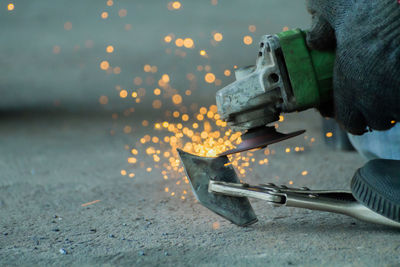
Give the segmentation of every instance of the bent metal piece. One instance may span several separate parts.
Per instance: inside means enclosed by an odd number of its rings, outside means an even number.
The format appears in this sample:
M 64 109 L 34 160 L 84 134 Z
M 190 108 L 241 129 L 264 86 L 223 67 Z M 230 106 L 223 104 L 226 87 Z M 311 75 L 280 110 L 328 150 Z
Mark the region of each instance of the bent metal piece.
M 238 178 L 232 166 L 227 164 L 228 160 L 226 156 L 222 156 L 214 158 L 206 158 L 197 156 L 178 150 L 180 156 L 191 184 L 194 193 L 201 204 L 235 224 L 241 226 L 245 226 L 256 222 L 257 218 L 247 198 L 250 197 L 264 200 L 275 206 L 286 206 L 338 213 L 353 217 L 363 221 L 394 227 L 400 228 L 400 223 L 385 217 L 375 212 L 358 202 L 349 191 L 313 190 L 306 188 L 289 188 L 285 186 L 278 186 L 271 184 L 254 186 L 240 183 Z
M 232 166 L 226 166 L 229 161 L 226 156 L 222 157 L 212 158 L 200 157 L 190 154 L 178 149 L 178 152 L 185 168 L 186 173 L 188 177 L 194 194 L 199 202 L 204 206 L 233 223 L 240 226 L 246 226 L 257 222 L 257 218 L 247 197 L 233 197 L 209 192 L 209 180 L 230 182 L 235 183 L 239 183 L 239 180 Z
M 276 131 L 274 127 L 264 126 L 249 130 L 242 136 L 242 142 L 234 149 L 228 150 L 224 152 L 219 154 L 218 156 L 223 156 L 241 152 L 246 151 L 253 149 L 259 149 L 264 148 L 269 145 L 275 143 L 297 136 L 305 132 L 305 130 L 301 130 L 289 133 L 290 134 L 284 134 Z

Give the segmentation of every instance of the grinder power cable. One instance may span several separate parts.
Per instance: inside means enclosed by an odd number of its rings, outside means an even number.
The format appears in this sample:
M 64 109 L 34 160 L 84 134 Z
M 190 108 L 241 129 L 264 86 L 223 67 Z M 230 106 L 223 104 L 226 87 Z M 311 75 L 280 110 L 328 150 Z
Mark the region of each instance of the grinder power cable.
M 306 33 L 299 29 L 263 36 L 260 43 L 256 65 L 235 70 L 236 81 L 217 92 L 216 99 L 219 115 L 233 131 L 243 131 L 242 142 L 234 149 L 226 151 L 213 158 L 200 157 L 177 149 L 194 193 L 201 204 L 235 224 L 241 226 L 246 226 L 256 222 L 257 218 L 247 197 L 262 199 L 275 206 L 289 206 L 344 214 L 368 222 L 400 228 L 400 161 L 376 160 L 368 163 L 357 171 L 352 180 L 351 191 L 333 190 L 311 190 L 307 188 L 290 188 L 283 185 L 277 186 L 272 183 L 254 186 L 240 182 L 233 168 L 229 163 L 227 155 L 253 149 L 260 149 L 272 144 L 302 134 L 304 129 L 286 134 L 280 133 L 269 124 L 278 120 L 281 112 L 292 112 L 321 107 L 332 100 L 332 80 L 335 51 L 318 51 L 307 48 L 305 39 Z M 377 170 L 384 171 L 383 176 L 379 176 Z

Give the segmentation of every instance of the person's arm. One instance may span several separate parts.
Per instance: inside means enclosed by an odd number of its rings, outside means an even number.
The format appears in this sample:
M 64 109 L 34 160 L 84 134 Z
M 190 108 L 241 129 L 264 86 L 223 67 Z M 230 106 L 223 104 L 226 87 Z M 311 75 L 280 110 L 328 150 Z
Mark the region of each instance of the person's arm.
M 332 106 L 328 102 L 320 113 L 332 116 L 348 131 L 353 134 L 363 134 L 367 129 L 384 130 L 391 128 L 395 122 L 400 121 L 400 6 L 396 0 L 381 0 L 377 1 L 363 0 L 359 1 L 349 0 L 309 0 L 307 4 L 312 17 L 312 26 L 307 36 L 307 43 L 311 48 L 320 50 L 336 48 L 336 58 L 333 79 L 334 97 Z

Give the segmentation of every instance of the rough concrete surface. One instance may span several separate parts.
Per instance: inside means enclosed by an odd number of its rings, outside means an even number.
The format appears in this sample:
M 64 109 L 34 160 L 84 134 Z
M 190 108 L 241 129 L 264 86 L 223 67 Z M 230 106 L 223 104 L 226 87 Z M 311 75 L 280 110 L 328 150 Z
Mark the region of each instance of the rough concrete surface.
M 8 13 L 5 2 L 0 3 L 3 37 L 0 47 L 0 60 L 5 68 L 0 77 L 0 266 L 19 266 L 69 265 L 78 266 L 288 266 L 397 266 L 400 262 L 399 230 L 361 222 L 345 216 L 283 207 L 274 209 L 262 201 L 250 200 L 260 222 L 245 228 L 237 227 L 207 210 L 195 201 L 188 184 L 176 185 L 177 179 L 164 180 L 160 169 L 155 167 L 149 172 L 146 167 L 155 165 L 137 141 L 146 134 L 159 135 L 152 123 L 167 120 L 164 111 L 176 109 L 169 99 L 164 100 L 161 112 L 151 108 L 153 85 L 146 85 L 147 95 L 140 104 L 120 97 L 114 86 L 132 89 L 134 76 L 147 77 L 143 70 L 143 64 L 157 65 L 159 71 L 151 77 L 158 80 L 163 72 L 171 76 L 171 86 L 183 95 L 190 86 L 186 78 L 188 72 L 194 73 L 198 79 L 191 96 L 184 96 L 182 105 L 189 106 L 193 103 L 207 106 L 213 103 L 215 90 L 232 81 L 233 77 L 223 77 L 223 70 L 234 65 L 244 66 L 254 63 L 258 35 L 280 31 L 284 26 L 305 28 L 309 20 L 302 1 L 219 1 L 215 7 L 208 1 L 182 1 L 183 9 L 177 12 L 167 10 L 167 1 L 115 1 L 111 9 L 103 1 L 15 1 L 15 13 Z M 291 180 L 294 186 L 307 186 L 313 189 L 348 189 L 352 174 L 366 162 L 355 152 L 334 151 L 323 144 L 320 115 L 314 110 L 286 116 L 280 127 L 283 131 L 307 129 L 308 140 L 301 136 L 270 146 L 276 153 L 270 156 L 268 165 L 256 165 L 244 180 L 250 183 L 267 183 L 288 184 Z M 196 49 L 184 50 L 187 54 L 185 58 L 174 55 L 176 47 L 161 42 L 168 33 L 194 38 Z M 211 65 L 212 70 L 223 83 L 219 86 L 207 84 L 203 81 L 204 72 L 197 72 L 196 66 Z M 122 68 L 120 75 L 108 74 L 99 69 L 99 63 L 105 59 Z M 224 41 L 215 46 L 210 45 L 211 32 L 215 30 L 224 33 Z M 129 149 L 138 146 L 138 164 L 128 164 Z M 252 35 L 255 42 L 250 46 L 243 45 L 242 39 L 246 33 Z M 165 187 L 187 193 L 184 199 L 165 191 Z M 103 10 L 110 10 L 110 21 L 104 21 L 98 17 Z M 116 14 L 122 7 L 129 11 L 124 21 Z M 104 49 L 110 43 L 115 46 L 115 54 L 107 55 Z M 100 95 L 108 96 L 108 104 L 101 106 L 98 102 Z M 266 157 L 261 150 L 254 153 L 255 162 Z M 199 57 L 200 48 L 208 50 L 209 58 Z M 133 178 L 121 174 L 121 169 L 136 173 Z M 72 22 L 72 29 L 66 32 L 63 27 L 66 21 Z M 256 33 L 249 33 L 248 28 L 252 23 L 258 27 Z M 305 152 L 293 152 L 294 146 L 305 146 Z M 52 53 L 54 45 L 62 47 L 59 54 Z M 132 31 L 123 30 L 126 23 L 132 23 Z M 93 48 L 84 47 L 87 40 L 93 40 Z M 123 133 L 127 124 L 133 129 L 130 133 Z M 165 54 L 165 48 L 172 48 L 172 54 Z M 130 107 L 137 109 L 133 113 L 125 112 Z M 142 126 L 143 120 L 149 121 L 149 127 Z M 310 145 L 312 136 L 316 140 Z
M 0 125 L 1 167 L 0 208 L 0 261 L 2 265 L 163 265 L 249 265 L 253 266 L 276 265 L 349 265 L 363 266 L 394 265 L 399 263 L 400 247 L 398 240 L 399 232 L 389 228 L 360 222 L 344 216 L 290 208 L 273 208 L 261 201 L 251 201 L 260 221 L 249 227 L 241 228 L 231 224 L 197 204 L 190 192 L 186 200 L 181 200 L 163 192 L 164 186 L 173 186 L 174 181 L 164 181 L 158 171 L 148 173 L 142 168 L 134 168 L 136 175 L 133 179 L 120 175 L 119 170 L 126 167 L 125 157 L 129 154 L 123 147 L 130 138 L 120 130 L 112 137 L 109 133 L 109 128 L 121 129 L 124 124 L 111 126 L 110 116 L 92 115 L 67 115 L 34 115 L 7 116 Z M 295 186 L 307 186 L 317 189 L 347 189 L 354 170 L 364 162 L 356 153 L 332 151 L 322 144 L 317 127 L 311 125 L 310 118 L 319 119 L 318 114 L 308 113 L 301 124 L 309 130 L 309 135 L 316 137 L 315 144 L 301 155 L 284 153 L 285 147 L 299 143 L 297 139 L 270 146 L 278 152 L 271 157 L 269 165 L 256 167 L 245 181 L 256 183 L 265 183 L 271 181 L 287 184 L 289 179 L 293 180 Z M 85 207 L 80 205 L 95 200 L 101 201 Z M 298 174 L 304 169 L 310 172 L 305 177 Z M 258 151 L 254 157 L 259 158 L 263 153 Z

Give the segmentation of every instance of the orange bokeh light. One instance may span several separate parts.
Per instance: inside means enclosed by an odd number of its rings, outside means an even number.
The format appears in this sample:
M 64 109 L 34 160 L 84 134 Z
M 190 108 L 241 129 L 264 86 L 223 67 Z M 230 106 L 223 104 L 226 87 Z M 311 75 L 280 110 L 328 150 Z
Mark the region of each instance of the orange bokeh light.
M 213 83 L 215 80 L 215 75 L 212 73 L 207 73 L 204 78 L 207 83 Z
M 176 95 L 173 95 L 172 99 L 173 103 L 177 105 L 182 103 L 182 96 L 178 94 L 174 94 Z
M 103 70 L 107 70 L 110 66 L 109 62 L 107 61 L 102 61 L 100 64 L 100 68 Z
M 216 33 L 215 33 L 213 37 L 215 41 L 219 42 L 222 41 L 223 37 L 224 36 L 220 33 L 218 32 Z

